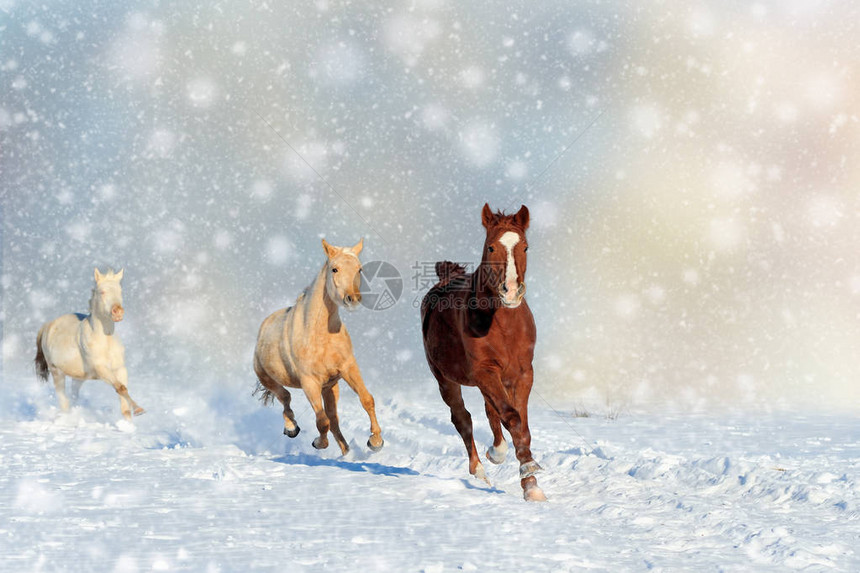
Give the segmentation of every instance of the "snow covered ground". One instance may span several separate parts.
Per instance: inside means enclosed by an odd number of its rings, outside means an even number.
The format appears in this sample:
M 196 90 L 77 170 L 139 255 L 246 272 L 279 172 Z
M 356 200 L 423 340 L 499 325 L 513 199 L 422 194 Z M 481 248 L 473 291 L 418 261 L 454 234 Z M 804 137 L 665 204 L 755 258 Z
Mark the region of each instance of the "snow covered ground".
M 343 458 L 334 447 L 320 453 L 311 447 L 313 415 L 300 396 L 296 410 L 303 432 L 293 441 L 281 435 L 280 413 L 274 408 L 254 410 L 223 436 L 192 410 L 155 401 L 133 425 L 120 420 L 110 389 L 100 383 L 85 384 L 80 405 L 67 415 L 22 400 L 0 419 L 0 569 L 10 571 L 257 571 L 462 571 L 675 570 L 760 570 L 769 568 L 856 571 L 860 566 L 860 426 L 856 418 L 794 413 L 689 413 L 574 416 L 573 408 L 552 407 L 533 394 L 531 413 L 534 449 L 545 470 L 538 480 L 550 499 L 545 505 L 523 502 L 514 460 L 488 468 L 492 489 L 468 477 L 465 452 L 429 377 L 391 398 L 376 396 L 386 446 L 374 455 L 364 447 L 369 426 L 355 396 L 346 390 L 341 399 L 341 423 L 353 449 Z M 478 448 L 487 448 L 490 436 L 478 397 L 470 391 L 466 401 L 475 418 Z M 197 425 L 211 432 L 207 440 L 189 439 Z
M 0 571 L 304 571 L 767 570 L 860 570 L 857 475 L 860 456 L 860 168 L 860 97 L 856 34 L 860 3 L 799 1 L 523 2 L 420 0 L 413 2 L 0 2 Z M 484 236 L 479 214 L 486 201 L 495 209 L 530 207 L 528 295 L 538 328 L 531 424 L 547 505 L 522 502 L 515 461 L 488 468 L 494 487 L 469 479 L 464 451 L 423 359 L 417 305 L 443 259 L 475 264 Z M 262 318 L 292 303 L 323 264 L 321 237 L 340 245 L 366 240 L 361 260 L 393 264 L 403 278 L 401 298 L 387 311 L 362 310 L 345 318 L 367 386 L 375 394 L 386 447 L 372 456 L 365 448 L 369 425 L 352 392 L 341 395 L 342 426 L 354 449 L 347 457 L 312 449 L 312 413 L 301 395 L 294 401 L 303 433 L 293 441 L 281 435 L 281 414 L 254 401 L 250 359 Z M 121 421 L 115 393 L 100 381 L 85 384 L 78 409 L 59 416 L 52 388 L 38 385 L 31 370 L 36 332 L 46 320 L 87 308 L 94 267 L 124 269 L 125 319 L 118 330 L 126 347 L 131 393 L 149 412 L 131 425 Z M 477 395 L 468 397 L 482 451 L 491 437 Z

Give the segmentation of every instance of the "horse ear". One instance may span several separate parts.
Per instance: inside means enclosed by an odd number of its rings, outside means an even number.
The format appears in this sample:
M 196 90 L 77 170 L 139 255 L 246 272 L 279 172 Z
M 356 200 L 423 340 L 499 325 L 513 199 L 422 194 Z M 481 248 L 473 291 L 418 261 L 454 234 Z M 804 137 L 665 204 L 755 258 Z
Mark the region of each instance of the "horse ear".
M 529 212 L 528 208 L 524 205 L 522 205 L 520 210 L 514 215 L 514 223 L 518 226 L 524 231 L 528 229 L 530 218 Z
M 115 277 L 117 281 L 121 281 L 123 277 L 124 272 L 124 268 L 123 267 L 120 271 L 115 274 Z
M 96 267 L 94 271 L 94 278 L 97 283 L 101 281 L 103 279 L 103 275 L 102 275 L 97 267 Z
M 485 228 L 489 228 L 490 224 L 493 222 L 495 217 L 488 203 L 485 204 L 482 210 L 482 223 Z
M 361 254 L 360 253 L 363 248 L 363 237 L 362 237 L 357 244 L 350 249 L 355 255 Z
M 326 254 L 329 259 L 335 256 L 337 251 L 337 247 L 331 245 L 324 239 L 322 239 L 322 245 Z

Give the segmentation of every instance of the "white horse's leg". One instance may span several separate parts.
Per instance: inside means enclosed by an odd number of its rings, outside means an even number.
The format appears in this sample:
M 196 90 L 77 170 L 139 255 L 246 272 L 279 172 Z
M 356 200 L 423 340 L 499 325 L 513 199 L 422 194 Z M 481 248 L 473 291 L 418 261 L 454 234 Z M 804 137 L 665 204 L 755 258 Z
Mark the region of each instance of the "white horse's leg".
M 119 396 L 121 411 L 124 417 L 129 421 L 132 416 L 131 408 L 134 407 L 135 415 L 143 413 L 143 409 L 138 406 L 131 398 L 128 392 L 126 384 L 127 380 L 127 372 L 124 366 L 115 371 L 112 371 L 106 367 L 102 366 L 98 366 L 94 368 L 97 377 L 102 380 L 113 386 Z
M 358 395 L 362 406 L 369 416 L 371 427 L 371 435 L 367 443 L 368 447 L 373 451 L 377 451 L 382 448 L 384 442 L 381 436 L 381 429 L 376 418 L 374 398 L 366 388 L 356 362 L 353 357 L 342 371 L 342 377 L 347 383 Z
M 79 397 L 80 390 L 84 380 L 75 378 L 72 379 L 70 394 L 70 400 L 72 404 L 77 404 Z
M 319 436 L 313 440 L 312 445 L 318 449 L 324 449 L 328 447 L 328 439 L 327 435 L 330 428 L 330 423 L 323 406 L 322 395 L 322 385 L 315 380 L 309 379 L 302 379 L 301 384 L 302 388 L 316 415 L 316 424 L 319 432 Z
M 322 395 L 325 411 L 329 421 L 331 432 L 344 455 L 349 451 L 348 445 L 340 429 L 337 411 L 337 404 L 339 396 L 339 387 L 337 382 L 334 385 L 323 390 Z
M 144 414 L 145 410 L 141 407 L 133 400 L 128 392 L 127 387 L 128 376 L 127 369 L 123 366 L 117 370 L 117 378 L 122 388 L 125 388 L 124 396 L 130 404 L 134 416 L 138 416 Z
M 59 369 L 54 367 L 50 369 L 54 384 L 55 390 L 61 410 L 65 412 L 69 411 L 69 401 L 65 392 L 65 374 Z

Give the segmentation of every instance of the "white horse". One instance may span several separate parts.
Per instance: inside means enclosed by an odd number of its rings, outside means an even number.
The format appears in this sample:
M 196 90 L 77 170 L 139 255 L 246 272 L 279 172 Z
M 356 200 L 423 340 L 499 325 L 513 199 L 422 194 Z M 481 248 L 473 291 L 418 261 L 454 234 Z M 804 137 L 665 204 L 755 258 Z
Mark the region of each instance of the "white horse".
M 73 377 L 72 396 L 76 400 L 83 380 L 100 379 L 112 385 L 120 398 L 120 405 L 123 416 L 127 419 L 144 413 L 144 409 L 134 402 L 127 390 L 127 372 L 124 362 L 124 347 L 114 332 L 116 323 L 123 319 L 124 313 L 120 281 L 123 277 L 123 269 L 116 273 L 110 271 L 104 275 L 96 268 L 94 273 L 95 283 L 89 305 L 90 314 L 67 314 L 43 325 L 38 333 L 35 363 L 37 375 L 46 382 L 49 371 L 52 376 L 60 407 L 64 412 L 69 410 L 69 401 L 65 392 L 65 375 Z

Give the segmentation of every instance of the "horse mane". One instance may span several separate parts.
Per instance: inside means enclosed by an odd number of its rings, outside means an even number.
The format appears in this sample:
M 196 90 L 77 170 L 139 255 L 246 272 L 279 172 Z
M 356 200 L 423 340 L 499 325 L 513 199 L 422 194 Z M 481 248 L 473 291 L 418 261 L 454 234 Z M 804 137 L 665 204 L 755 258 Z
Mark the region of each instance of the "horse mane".
M 310 298 L 313 289 L 317 283 L 318 280 L 321 280 L 321 275 L 325 267 L 324 265 L 323 267 L 309 284 L 303 288 L 300 294 L 296 297 L 295 305 L 298 305 L 302 300 L 306 298 Z M 323 278 L 322 280 L 327 280 Z
M 94 316 L 94 307 L 95 301 L 97 294 L 97 290 L 98 286 L 97 285 L 92 288 L 91 292 L 91 296 L 88 305 L 89 314 Z
M 493 225 L 499 227 L 517 227 L 517 225 L 514 221 L 514 217 L 517 213 L 505 213 L 503 209 L 498 209 L 493 215 Z
M 440 286 L 443 286 L 447 284 L 453 279 L 459 276 L 462 276 L 466 274 L 466 270 L 463 265 L 450 261 L 441 261 L 436 263 L 435 268 L 436 274 L 440 281 Z

